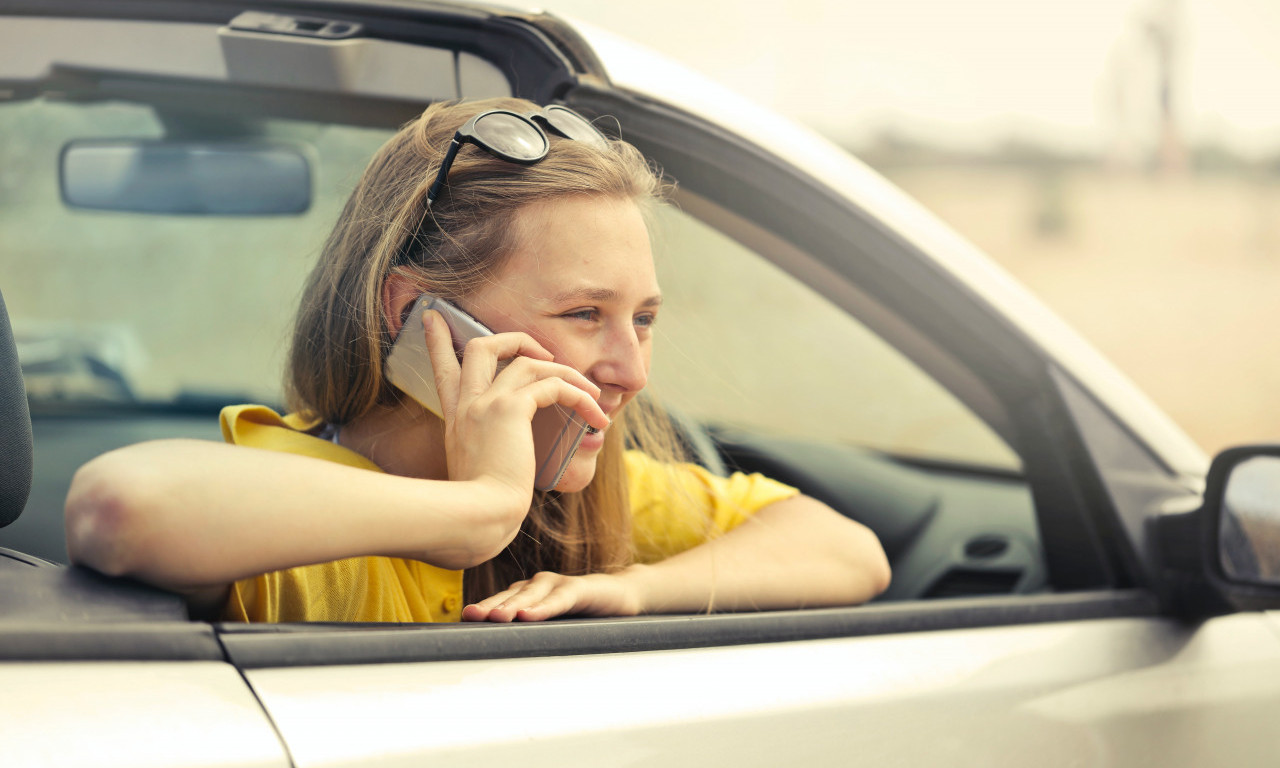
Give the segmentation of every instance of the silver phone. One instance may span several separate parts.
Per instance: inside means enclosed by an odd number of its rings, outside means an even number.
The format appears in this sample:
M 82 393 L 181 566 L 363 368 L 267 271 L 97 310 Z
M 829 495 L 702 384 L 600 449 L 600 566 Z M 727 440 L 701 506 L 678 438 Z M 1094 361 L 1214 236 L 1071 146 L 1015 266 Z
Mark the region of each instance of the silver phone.
M 385 365 L 385 375 L 388 381 L 438 416 L 444 417 L 422 328 L 422 313 L 429 309 L 439 311 L 450 330 L 455 350 L 460 358 L 467 342 L 475 337 L 493 335 L 491 331 L 473 317 L 444 299 L 425 294 L 417 299 L 392 348 Z M 537 410 L 532 422 L 536 467 L 534 487 L 540 490 L 551 490 L 559 483 L 589 426 L 573 411 L 557 404 Z M 503 361 L 498 369 L 500 373 L 507 361 Z

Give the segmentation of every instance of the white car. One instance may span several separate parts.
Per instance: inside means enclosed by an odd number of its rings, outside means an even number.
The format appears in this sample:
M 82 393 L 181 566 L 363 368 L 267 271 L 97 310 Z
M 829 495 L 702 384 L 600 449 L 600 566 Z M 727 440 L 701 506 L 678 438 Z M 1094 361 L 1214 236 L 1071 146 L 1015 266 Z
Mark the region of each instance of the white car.
M 809 765 L 1276 766 L 1280 746 L 1280 448 L 1226 451 L 1214 464 L 1122 376 L 986 258 L 868 168 L 818 137 L 622 40 L 541 12 L 404 0 L 0 0 L 0 283 L 16 346 L 0 332 L 0 524 L 0 570 L 0 764 L 7 766 Z M 796 486 L 876 530 L 892 560 L 893 584 L 880 600 L 858 608 L 486 625 L 240 625 L 189 621 L 178 597 L 65 565 L 61 507 L 72 472 L 91 457 L 119 445 L 170 435 L 219 439 L 216 411 L 231 402 L 278 402 L 281 349 L 303 278 L 363 164 L 396 127 L 434 100 L 510 94 L 569 106 L 637 146 L 679 184 L 672 204 L 654 222 L 664 311 L 652 390 L 679 413 L 683 431 L 706 466 L 760 471 Z

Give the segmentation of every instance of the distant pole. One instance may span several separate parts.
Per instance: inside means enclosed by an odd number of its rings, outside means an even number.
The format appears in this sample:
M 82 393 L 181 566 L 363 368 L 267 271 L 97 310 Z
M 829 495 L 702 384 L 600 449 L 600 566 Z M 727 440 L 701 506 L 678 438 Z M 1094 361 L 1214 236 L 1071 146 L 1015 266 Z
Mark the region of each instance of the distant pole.
M 1146 30 L 1155 52 L 1157 69 L 1158 141 L 1155 158 L 1158 169 L 1167 173 L 1180 173 L 1186 169 L 1186 152 L 1176 113 L 1176 98 L 1179 92 L 1177 62 L 1182 42 L 1179 23 L 1180 15 L 1179 10 L 1180 0 L 1158 0 L 1158 4 L 1147 21 Z

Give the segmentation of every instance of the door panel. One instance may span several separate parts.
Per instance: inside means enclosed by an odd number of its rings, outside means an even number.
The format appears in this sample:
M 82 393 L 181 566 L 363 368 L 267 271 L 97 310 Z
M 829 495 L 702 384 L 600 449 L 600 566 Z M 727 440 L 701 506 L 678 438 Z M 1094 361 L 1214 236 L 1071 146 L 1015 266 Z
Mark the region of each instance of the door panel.
M 0 705 L 0 763 L 7 766 L 169 768 L 203 767 L 288 768 L 290 761 L 270 723 L 240 675 L 229 664 L 214 662 L 139 662 L 117 663 L 76 662 L 72 663 L 0 663 L 0 678 L 4 701 Z
M 973 765 L 1073 765 L 1130 764 L 1140 759 L 1163 765 L 1205 765 L 1227 755 L 1233 765 L 1269 764 L 1280 747 L 1272 721 L 1280 706 L 1280 639 L 1258 614 L 1242 614 L 1191 627 L 1164 619 L 1121 619 L 704 649 L 547 658 L 253 670 L 247 676 L 280 730 L 298 766 L 455 764 L 545 766 L 655 763 L 671 766 L 869 763 Z

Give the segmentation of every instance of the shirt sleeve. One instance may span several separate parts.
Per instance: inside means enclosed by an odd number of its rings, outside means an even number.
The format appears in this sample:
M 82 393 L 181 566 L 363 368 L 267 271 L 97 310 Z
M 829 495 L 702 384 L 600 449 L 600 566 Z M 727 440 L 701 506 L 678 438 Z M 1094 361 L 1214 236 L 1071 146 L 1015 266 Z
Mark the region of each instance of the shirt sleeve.
M 657 562 L 708 541 L 734 528 L 763 507 L 799 495 L 799 490 L 757 474 L 735 473 L 728 477 L 721 477 L 693 464 L 667 464 L 656 460 L 639 451 L 628 451 L 626 455 L 632 516 L 632 536 L 638 563 Z

